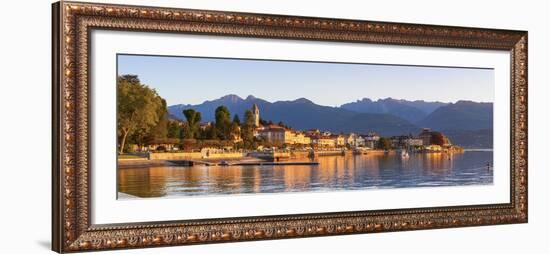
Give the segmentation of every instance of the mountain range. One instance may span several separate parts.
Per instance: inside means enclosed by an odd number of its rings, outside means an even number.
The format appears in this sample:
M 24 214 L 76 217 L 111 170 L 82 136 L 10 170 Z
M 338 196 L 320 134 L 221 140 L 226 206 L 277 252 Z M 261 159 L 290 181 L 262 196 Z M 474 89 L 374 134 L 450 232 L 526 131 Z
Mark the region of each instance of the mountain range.
M 493 114 L 492 103 L 484 103 L 468 101 L 459 101 L 455 103 L 431 102 L 418 100 L 411 101 L 388 98 L 374 101 L 366 98 L 336 107 L 318 105 L 307 99 L 303 98 L 290 101 L 282 101 L 270 102 L 250 95 L 244 99 L 236 95 L 227 95 L 218 99 L 204 102 L 196 105 L 184 104 L 174 105 L 167 107 L 171 117 L 181 120 L 185 120 L 182 111 L 191 108 L 201 112 L 203 121 L 215 121 L 214 113 L 216 108 L 222 105 L 227 107 L 232 114 L 238 114 L 242 120 L 245 111 L 251 108 L 254 103 L 259 106 L 261 119 L 270 120 L 276 123 L 281 121 L 295 129 L 317 129 L 326 130 L 338 133 L 345 132 L 366 133 L 373 130 L 383 136 L 417 134 L 425 127 L 444 132 L 454 143 L 465 147 L 488 148 L 492 147 L 492 120 Z M 469 138 L 473 135 L 479 138 Z
M 341 107 L 342 108 L 358 112 L 371 113 L 391 114 L 397 116 L 414 123 L 421 120 L 438 108 L 449 103 L 437 102 L 428 102 L 421 100 L 412 101 L 392 99 L 392 98 L 381 99 L 374 101 L 368 98 L 364 98 L 355 102 L 343 104 Z

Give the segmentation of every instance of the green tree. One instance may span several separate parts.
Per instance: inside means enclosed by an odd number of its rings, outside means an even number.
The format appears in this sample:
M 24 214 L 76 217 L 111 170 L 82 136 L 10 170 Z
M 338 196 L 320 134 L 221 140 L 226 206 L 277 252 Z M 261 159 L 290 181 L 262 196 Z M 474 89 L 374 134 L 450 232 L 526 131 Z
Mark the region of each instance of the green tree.
M 139 79 L 136 75 L 126 75 L 117 77 L 117 131 L 119 138 L 119 151 L 121 154 L 124 150 L 128 136 L 133 134 L 137 130 L 147 132 L 152 128 L 156 126 L 159 120 L 162 109 L 162 98 L 156 92 L 156 91 L 141 83 Z
M 144 129 L 135 129 L 132 134 L 129 134 L 125 142 L 125 144 L 133 144 L 137 145 L 139 150 L 141 150 L 141 149 L 144 145 L 152 140 L 152 136 L 150 136 L 148 131 Z M 124 151 L 125 150 L 126 150 L 130 147 L 125 147 Z
M 215 125 L 217 133 L 219 138 L 223 140 L 226 140 L 230 138 L 231 130 L 231 122 L 230 113 L 226 106 L 220 106 L 216 108 L 215 113 Z
M 206 128 L 205 131 L 204 137 L 207 139 L 213 140 L 218 138 L 217 130 L 215 126 L 210 126 Z
M 241 130 L 241 136 L 245 148 L 253 148 L 254 140 L 254 136 L 253 134 L 255 122 L 253 113 L 249 110 L 248 109 L 245 113 L 244 122 L 242 123 Z
M 233 123 L 235 123 L 240 126 L 241 124 L 240 118 L 239 118 L 238 114 L 235 114 L 233 118 Z
M 159 117 L 157 124 L 147 133 L 146 137 L 147 141 L 146 143 L 150 143 L 155 141 L 156 140 L 162 140 L 167 138 L 168 134 L 168 126 L 169 118 L 168 114 L 166 101 L 163 99 L 161 99 L 162 105 L 159 109 L 158 113 Z
M 391 147 L 391 140 L 387 138 L 381 137 L 378 141 L 377 145 L 377 149 L 385 150 L 389 150 Z
M 447 137 L 445 137 L 442 133 L 438 132 L 432 132 L 431 136 L 430 141 L 431 144 L 443 146 L 444 145 L 450 144 L 450 143 Z
M 198 136 L 198 132 L 200 127 L 199 125 L 201 120 L 202 120 L 201 113 L 192 109 L 187 109 L 182 111 L 184 112 L 183 113 L 186 118 L 187 122 L 187 127 L 185 135 L 185 138 L 192 139 Z
M 173 120 L 168 122 L 167 133 L 167 137 L 170 138 L 175 138 L 180 139 L 184 137 L 182 135 L 183 131 L 183 130 L 179 122 Z

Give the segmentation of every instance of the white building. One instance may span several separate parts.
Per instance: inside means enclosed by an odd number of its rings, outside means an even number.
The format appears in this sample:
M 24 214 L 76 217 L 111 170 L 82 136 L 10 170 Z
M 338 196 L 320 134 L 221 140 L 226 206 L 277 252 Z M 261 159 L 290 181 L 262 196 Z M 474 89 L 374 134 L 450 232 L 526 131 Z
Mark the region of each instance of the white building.
M 349 133 L 351 134 L 346 135 L 345 139 L 345 143 L 350 146 L 355 147 L 364 146 L 365 144 L 365 139 L 359 135 L 358 135 L 354 133 Z
M 367 135 L 363 136 L 365 145 L 363 146 L 373 149 L 375 148 L 377 143 L 380 138 L 380 136 L 373 132 L 369 132 Z

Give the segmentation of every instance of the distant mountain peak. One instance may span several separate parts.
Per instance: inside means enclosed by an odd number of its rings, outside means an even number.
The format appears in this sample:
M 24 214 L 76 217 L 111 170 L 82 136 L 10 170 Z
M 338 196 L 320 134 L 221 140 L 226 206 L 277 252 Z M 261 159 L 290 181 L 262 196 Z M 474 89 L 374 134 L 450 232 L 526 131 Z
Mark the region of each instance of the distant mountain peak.
M 397 100 L 390 97 L 385 98 L 381 98 L 375 101 L 368 98 L 364 98 L 355 102 L 344 104 L 339 107 L 361 113 L 370 113 L 389 114 L 400 117 L 407 120 L 411 122 L 415 122 L 420 120 L 426 117 L 427 113 L 413 105 L 407 105 L 406 101 Z
M 371 102 L 373 101 L 369 98 L 365 97 L 364 98 L 356 100 L 356 102 L 359 102 L 357 103 L 362 102 Z
M 397 99 L 393 99 L 392 97 L 387 97 L 385 98 L 381 98 L 376 101 L 380 102 L 393 101 L 401 101 Z
M 437 101 L 433 102 L 429 101 L 419 100 L 410 101 L 405 99 L 396 99 L 391 97 L 381 98 L 374 100 L 364 97 L 366 98 L 349 103 L 343 104 L 339 107 L 358 112 L 369 113 L 389 113 L 401 117 L 414 123 L 421 120 L 429 114 L 441 106 L 447 105 L 450 103 L 444 103 Z
M 245 100 L 251 100 L 258 99 L 256 97 L 252 95 L 248 95 Z
M 486 105 L 493 104 L 490 102 L 476 102 L 469 100 L 460 100 L 453 104 L 456 105 Z
M 220 98 L 220 99 L 225 101 L 230 100 L 228 101 L 235 102 L 242 101 L 243 99 L 237 95 L 233 94 L 230 94 L 226 95 Z
M 313 104 L 314 103 L 310 100 L 302 97 L 303 98 L 299 98 L 295 100 L 294 101 L 294 102 L 301 103 L 309 103 Z

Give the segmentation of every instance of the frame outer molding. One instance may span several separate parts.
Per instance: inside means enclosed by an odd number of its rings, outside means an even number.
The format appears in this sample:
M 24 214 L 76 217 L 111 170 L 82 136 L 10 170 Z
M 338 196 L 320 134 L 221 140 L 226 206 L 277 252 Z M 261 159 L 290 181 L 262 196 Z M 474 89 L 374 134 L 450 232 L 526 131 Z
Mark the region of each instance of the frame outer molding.
M 516 223 L 527 223 L 527 31 L 517 31 L 349 20 L 179 9 L 85 3 L 59 2 L 52 5 L 52 216 L 52 250 L 60 252 L 148 247 L 265 239 L 271 239 L 426 229 Z M 89 130 L 90 108 L 88 102 L 89 35 L 92 29 L 102 29 L 202 34 L 281 39 L 313 40 L 421 46 L 507 50 L 511 51 L 511 183 L 511 202 L 506 204 L 493 204 L 469 206 L 404 209 L 372 211 L 270 216 L 104 225 L 92 225 L 90 220 L 89 157 L 90 149 Z

